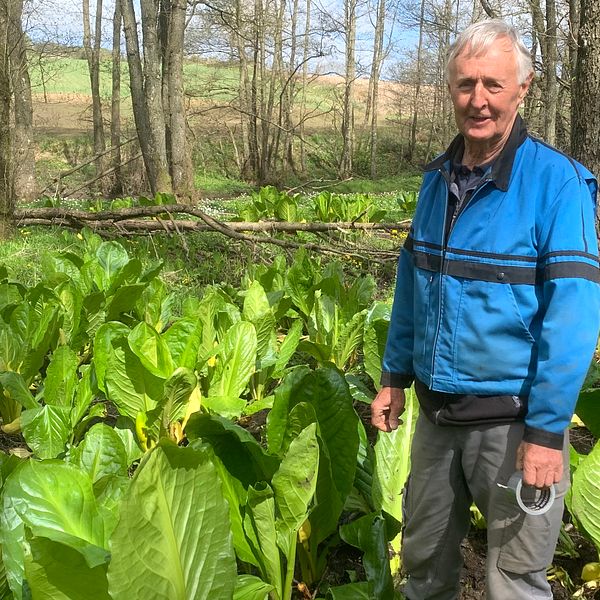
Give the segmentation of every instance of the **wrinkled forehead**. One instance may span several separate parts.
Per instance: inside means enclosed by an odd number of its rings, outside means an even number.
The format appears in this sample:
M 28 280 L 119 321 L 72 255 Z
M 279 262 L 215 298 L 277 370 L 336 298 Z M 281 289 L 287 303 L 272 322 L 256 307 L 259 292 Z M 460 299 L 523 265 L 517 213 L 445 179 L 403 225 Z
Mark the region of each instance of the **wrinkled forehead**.
M 457 72 L 465 69 L 489 72 L 490 75 L 500 75 L 511 78 L 513 74 L 518 78 L 518 69 L 516 49 L 507 37 L 499 37 L 486 43 L 476 44 L 469 42 L 459 51 L 449 63 L 448 68 L 450 77 L 456 76 Z
M 504 36 L 499 36 L 495 38 L 485 38 L 480 40 L 467 42 L 463 48 L 456 55 L 453 59 L 462 58 L 470 58 L 474 57 L 479 58 L 484 57 L 492 53 L 496 55 L 499 59 L 507 62 L 516 61 L 516 51 L 512 43 L 508 37 Z

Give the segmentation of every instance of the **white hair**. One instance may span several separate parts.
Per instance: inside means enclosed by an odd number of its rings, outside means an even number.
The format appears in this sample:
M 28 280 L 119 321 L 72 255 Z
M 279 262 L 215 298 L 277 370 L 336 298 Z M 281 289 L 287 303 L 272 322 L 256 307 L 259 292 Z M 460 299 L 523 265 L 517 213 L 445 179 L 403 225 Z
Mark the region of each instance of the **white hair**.
M 533 66 L 531 56 L 520 35 L 514 27 L 499 19 L 489 19 L 474 23 L 461 32 L 447 50 L 445 72 L 447 81 L 449 81 L 449 67 L 456 57 L 464 51 L 467 46 L 469 47 L 469 55 L 477 55 L 484 52 L 499 38 L 505 38 L 509 40 L 513 47 L 517 64 L 519 83 L 523 85 L 533 70 Z

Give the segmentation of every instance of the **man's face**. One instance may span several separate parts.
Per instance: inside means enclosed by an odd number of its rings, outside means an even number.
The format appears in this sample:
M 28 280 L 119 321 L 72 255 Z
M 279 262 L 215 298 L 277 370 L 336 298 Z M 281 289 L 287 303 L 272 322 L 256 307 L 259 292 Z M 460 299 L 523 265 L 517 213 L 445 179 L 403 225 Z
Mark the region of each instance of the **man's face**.
M 528 89 L 530 80 L 520 85 L 515 52 L 510 41 L 506 38 L 498 38 L 483 54 L 471 55 L 469 45 L 449 66 L 449 88 L 454 108 L 456 122 L 459 130 L 470 145 L 481 145 L 485 146 L 503 144 L 509 136 L 518 108 Z

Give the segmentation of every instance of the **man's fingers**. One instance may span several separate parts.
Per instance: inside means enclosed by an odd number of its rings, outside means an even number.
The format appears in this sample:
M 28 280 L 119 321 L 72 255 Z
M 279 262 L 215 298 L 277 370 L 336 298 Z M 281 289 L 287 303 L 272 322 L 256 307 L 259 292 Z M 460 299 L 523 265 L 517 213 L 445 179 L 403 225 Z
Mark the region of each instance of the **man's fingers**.
M 382 408 L 372 407 L 371 414 L 371 421 L 372 425 L 381 430 L 386 432 L 391 431 L 388 422 L 388 411 Z
M 562 451 L 541 446 L 526 442 L 522 442 L 517 452 L 516 464 L 517 469 L 521 468 L 523 472 L 523 484 L 536 487 L 540 489 L 559 482 L 562 478 L 563 472 L 563 464 Z
M 371 404 L 371 423 L 377 428 L 385 432 L 389 432 L 397 428 L 400 422 L 398 418 L 404 407 L 404 395 L 402 390 L 387 387 L 383 387 Z

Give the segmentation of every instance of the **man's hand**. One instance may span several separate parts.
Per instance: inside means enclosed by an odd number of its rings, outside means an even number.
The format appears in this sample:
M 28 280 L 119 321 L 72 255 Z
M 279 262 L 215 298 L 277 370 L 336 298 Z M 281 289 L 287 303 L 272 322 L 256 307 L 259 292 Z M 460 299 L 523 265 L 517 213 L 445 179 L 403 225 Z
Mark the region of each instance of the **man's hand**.
M 376 396 L 371 405 L 371 423 L 379 429 L 385 432 L 390 432 L 398 428 L 400 422 L 399 415 L 404 411 L 405 401 L 404 389 L 392 387 L 383 387 Z
M 550 487 L 553 483 L 557 483 L 561 480 L 563 473 L 563 455 L 562 450 L 558 450 L 522 441 L 517 451 L 517 461 L 516 468 L 523 471 L 523 483 L 540 489 L 546 487 Z

